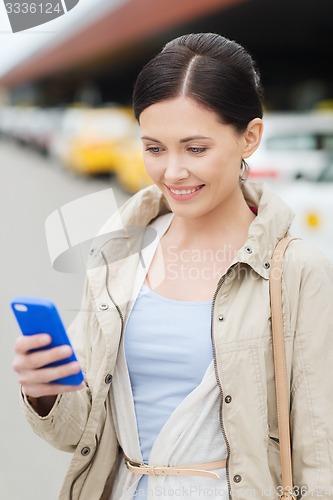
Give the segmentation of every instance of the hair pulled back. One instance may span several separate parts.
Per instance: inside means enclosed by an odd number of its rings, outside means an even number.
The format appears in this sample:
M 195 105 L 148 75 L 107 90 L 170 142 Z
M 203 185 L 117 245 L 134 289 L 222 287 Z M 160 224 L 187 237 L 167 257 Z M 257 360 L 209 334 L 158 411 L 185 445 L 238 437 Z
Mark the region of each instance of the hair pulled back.
M 231 125 L 238 131 L 242 132 L 253 118 L 262 117 L 262 89 L 259 76 L 252 58 L 246 50 L 239 44 L 220 35 L 212 33 L 200 33 L 180 36 L 166 44 L 162 51 L 146 64 L 139 74 L 134 87 L 133 98 L 133 107 L 135 116 L 138 121 L 140 114 L 149 106 L 160 101 L 181 96 L 191 97 L 218 115 L 223 123 Z

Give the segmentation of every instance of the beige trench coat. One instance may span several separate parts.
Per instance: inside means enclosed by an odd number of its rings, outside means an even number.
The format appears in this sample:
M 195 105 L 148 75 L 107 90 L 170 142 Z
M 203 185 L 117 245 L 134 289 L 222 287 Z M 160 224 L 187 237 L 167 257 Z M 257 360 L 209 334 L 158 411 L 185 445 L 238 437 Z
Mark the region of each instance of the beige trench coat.
M 229 489 L 234 499 L 275 499 L 280 483 L 279 451 L 276 414 L 269 299 L 269 265 L 276 242 L 288 233 L 293 215 L 283 201 L 262 185 L 245 182 L 243 189 L 247 203 L 258 207 L 258 215 L 250 226 L 248 238 L 238 253 L 237 261 L 221 279 L 214 297 L 212 315 L 212 336 L 214 348 L 217 380 L 221 390 L 221 431 L 225 435 L 228 451 L 227 474 Z M 114 233 L 106 244 L 92 252 L 81 309 L 69 330 L 73 344 L 85 373 L 86 390 L 59 396 L 49 415 L 43 418 L 36 415 L 24 397 L 23 405 L 28 420 L 36 433 L 55 447 L 74 454 L 58 499 L 100 500 L 108 498 L 112 485 L 112 477 L 119 452 L 108 396 L 125 319 L 132 297 L 133 279 L 141 263 L 140 250 L 144 230 L 151 220 L 169 210 L 160 191 L 154 185 L 139 192 L 120 209 L 123 223 L 128 230 Z M 299 489 L 299 498 L 307 492 L 308 497 L 333 497 L 333 267 L 321 253 L 303 241 L 293 241 L 287 251 L 284 264 L 283 298 L 286 354 L 290 387 L 292 444 L 294 483 Z

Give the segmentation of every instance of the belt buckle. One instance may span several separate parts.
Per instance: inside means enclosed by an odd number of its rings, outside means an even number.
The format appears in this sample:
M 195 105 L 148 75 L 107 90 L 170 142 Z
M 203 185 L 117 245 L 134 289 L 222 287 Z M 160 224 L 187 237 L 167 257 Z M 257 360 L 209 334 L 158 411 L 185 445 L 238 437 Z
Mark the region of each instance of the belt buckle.
M 128 469 L 128 465 L 134 466 L 137 467 L 144 467 L 145 465 L 139 462 L 135 462 L 126 457 L 125 458 L 125 463 Z

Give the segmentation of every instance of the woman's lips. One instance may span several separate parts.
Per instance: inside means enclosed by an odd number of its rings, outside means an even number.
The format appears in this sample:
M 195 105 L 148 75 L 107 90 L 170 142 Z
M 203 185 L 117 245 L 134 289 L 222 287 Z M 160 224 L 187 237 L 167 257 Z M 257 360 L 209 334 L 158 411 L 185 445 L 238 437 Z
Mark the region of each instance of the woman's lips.
M 172 198 L 177 201 L 185 201 L 189 200 L 198 195 L 198 194 L 204 186 L 205 185 L 200 185 L 196 186 L 166 186 Z

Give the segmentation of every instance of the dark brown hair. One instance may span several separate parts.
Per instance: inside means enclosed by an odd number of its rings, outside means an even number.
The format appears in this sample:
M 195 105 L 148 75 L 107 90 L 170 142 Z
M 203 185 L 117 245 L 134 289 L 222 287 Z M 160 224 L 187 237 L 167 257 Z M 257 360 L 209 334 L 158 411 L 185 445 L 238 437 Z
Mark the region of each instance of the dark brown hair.
M 262 117 L 262 89 L 259 76 L 252 58 L 246 50 L 239 44 L 220 35 L 212 33 L 200 33 L 180 36 L 166 44 L 162 51 L 146 64 L 139 74 L 135 84 L 133 95 L 133 106 L 135 115 L 138 121 L 142 111 L 151 105 L 160 101 L 184 95 L 192 98 L 217 114 L 223 123 L 231 125 L 239 132 L 244 131 L 249 123 L 253 118 Z

